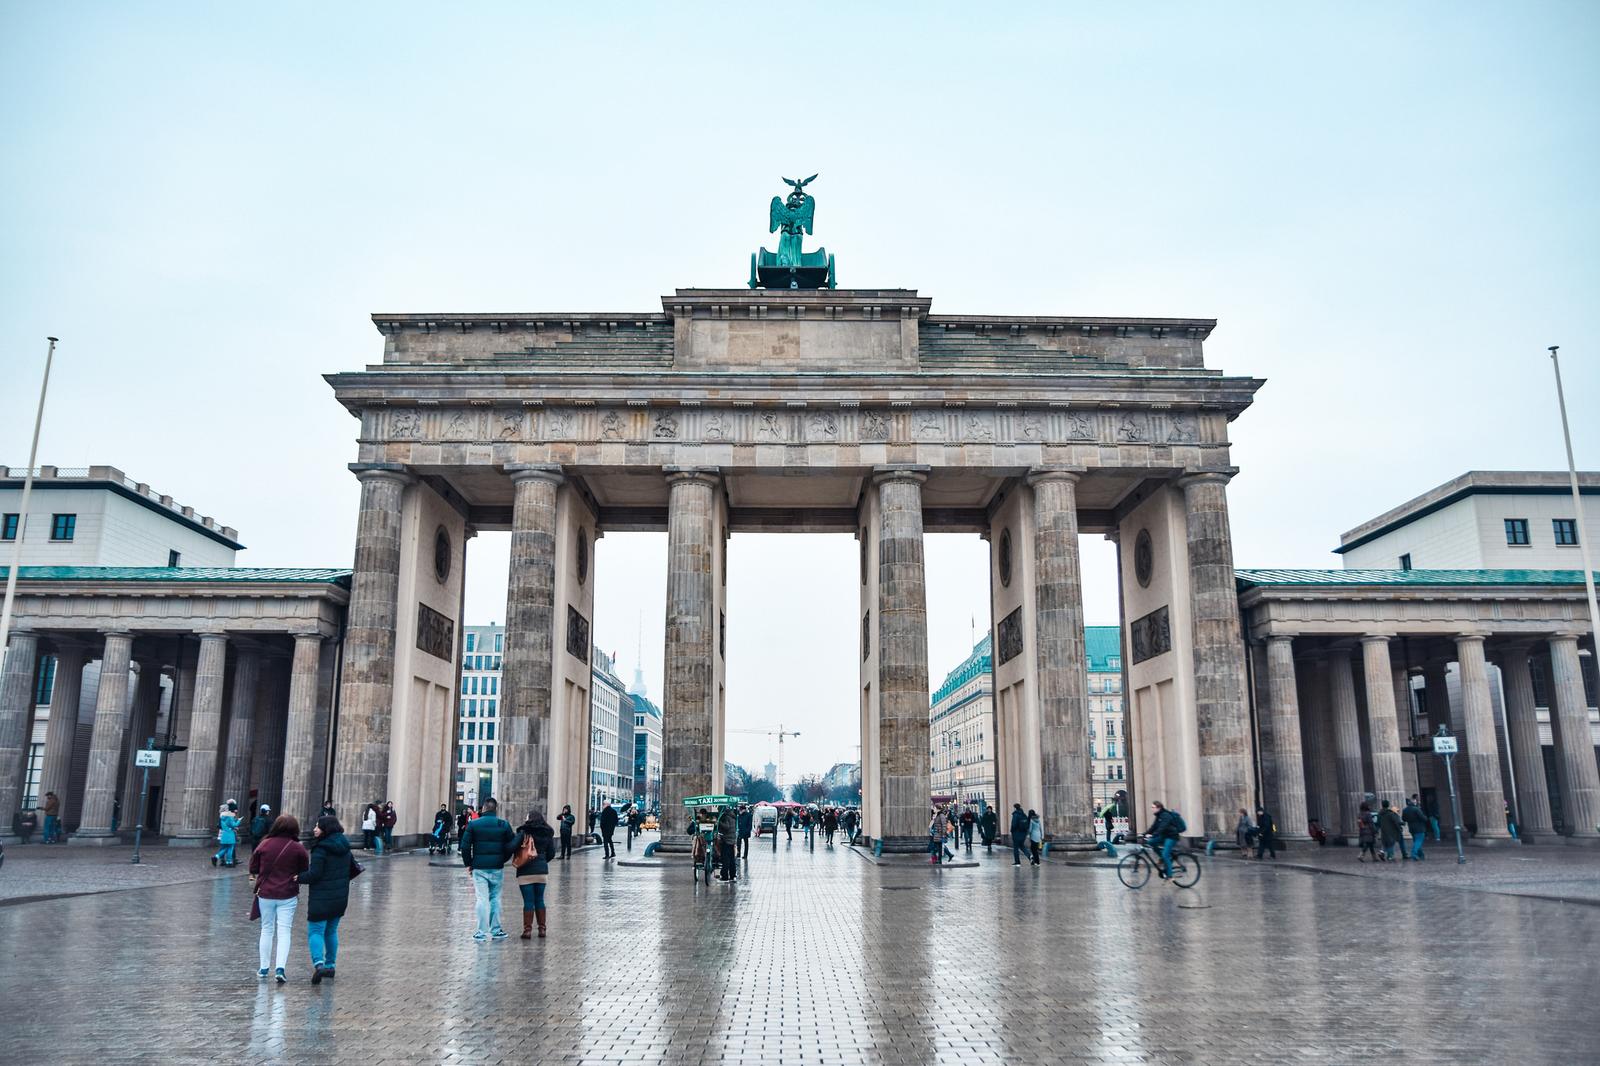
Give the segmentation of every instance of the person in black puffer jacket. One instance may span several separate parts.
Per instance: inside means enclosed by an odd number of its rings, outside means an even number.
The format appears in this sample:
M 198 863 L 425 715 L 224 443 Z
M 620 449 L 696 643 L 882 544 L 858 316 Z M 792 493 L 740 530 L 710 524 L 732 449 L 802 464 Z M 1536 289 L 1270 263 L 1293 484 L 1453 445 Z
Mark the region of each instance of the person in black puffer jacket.
M 546 920 L 545 893 L 550 860 L 554 857 L 555 831 L 539 810 L 535 809 L 518 829 L 515 855 L 520 855 L 526 843 L 529 847 L 529 859 L 516 867 L 516 879 L 523 901 L 523 928 L 520 939 L 531 939 L 533 923 L 537 920 L 539 938 L 545 938 L 547 929 Z
M 351 847 L 340 822 L 334 816 L 321 816 L 314 825 L 309 867 L 297 879 L 309 887 L 307 919 L 308 947 L 314 969 L 312 984 L 318 984 L 325 978 L 334 978 L 338 945 L 338 925 L 347 908 L 350 880 L 361 871 L 351 852 Z
M 476 896 L 475 907 L 477 926 L 472 938 L 479 942 L 505 939 L 507 935 L 501 926 L 501 894 L 504 865 L 513 857 L 515 833 L 507 822 L 498 816 L 498 803 L 492 796 L 483 801 L 481 815 L 470 823 L 461 837 L 458 850 L 473 882 Z

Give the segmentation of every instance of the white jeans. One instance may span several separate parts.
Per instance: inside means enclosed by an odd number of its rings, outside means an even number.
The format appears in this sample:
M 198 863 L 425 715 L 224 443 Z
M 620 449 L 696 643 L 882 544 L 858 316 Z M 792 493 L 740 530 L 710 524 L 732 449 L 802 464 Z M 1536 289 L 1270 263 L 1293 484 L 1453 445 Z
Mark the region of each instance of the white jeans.
M 273 955 L 274 935 L 276 931 L 276 968 L 281 969 L 286 967 L 290 949 L 293 922 L 298 902 L 298 897 L 280 900 L 263 898 L 259 900 L 260 913 L 259 962 L 260 969 L 268 969 Z

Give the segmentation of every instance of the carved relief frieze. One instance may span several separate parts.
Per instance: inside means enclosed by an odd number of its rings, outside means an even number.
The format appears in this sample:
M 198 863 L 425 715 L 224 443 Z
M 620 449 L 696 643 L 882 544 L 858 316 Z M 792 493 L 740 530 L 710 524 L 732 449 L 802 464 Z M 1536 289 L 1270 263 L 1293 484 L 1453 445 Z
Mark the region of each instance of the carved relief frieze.
M 548 441 L 575 439 L 577 424 L 576 414 L 573 410 L 556 408 L 544 411 L 542 418 L 542 438 Z
M 518 408 L 503 408 L 494 411 L 493 422 L 495 439 L 503 441 L 523 440 L 527 420 L 525 412 Z

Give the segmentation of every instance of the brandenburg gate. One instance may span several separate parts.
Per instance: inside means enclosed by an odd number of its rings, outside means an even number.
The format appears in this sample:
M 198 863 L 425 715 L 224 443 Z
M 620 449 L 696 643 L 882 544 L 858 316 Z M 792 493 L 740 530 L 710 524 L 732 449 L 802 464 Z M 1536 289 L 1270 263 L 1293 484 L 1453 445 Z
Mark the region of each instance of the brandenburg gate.
M 978 532 L 989 541 L 1000 803 L 1036 807 L 1054 840 L 1089 840 L 1091 809 L 1079 534 L 1102 533 L 1118 543 L 1132 768 L 1140 795 L 1180 807 L 1199 831 L 1226 837 L 1238 808 L 1253 805 L 1254 775 L 1228 514 L 1229 426 L 1263 382 L 1206 368 L 1202 354 L 1213 320 L 937 314 L 915 289 L 837 289 L 832 257 L 798 250 L 815 204 L 801 184 L 772 210 L 786 243 L 752 258 L 749 289 L 678 289 L 654 312 L 375 314 L 383 361 L 326 379 L 359 424 L 360 509 L 334 762 L 335 803 L 345 811 L 382 796 L 420 812 L 454 792 L 455 714 L 466 542 L 479 530 L 512 532 L 499 738 L 499 799 L 515 813 L 582 804 L 587 794 L 594 542 L 608 530 L 668 533 L 662 808 L 669 826 L 683 796 L 721 790 L 726 631 L 726 542 L 731 531 L 850 532 L 860 541 L 860 705 L 865 833 L 889 850 L 924 848 L 930 803 L 929 702 L 923 540 L 926 532 Z

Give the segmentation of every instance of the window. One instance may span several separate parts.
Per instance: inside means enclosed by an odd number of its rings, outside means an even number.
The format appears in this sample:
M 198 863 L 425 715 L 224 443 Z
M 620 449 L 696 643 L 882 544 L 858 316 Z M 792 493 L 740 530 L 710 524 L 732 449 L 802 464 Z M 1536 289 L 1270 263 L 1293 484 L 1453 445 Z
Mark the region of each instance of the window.
M 1089 754 L 1092 759 L 1098 757 L 1096 753 L 1096 746 L 1092 738 L 1089 745 Z
M 1578 544 L 1576 520 L 1572 519 L 1552 519 L 1555 543 L 1559 546 L 1569 546 Z
M 1116 733 L 1116 725 L 1115 721 L 1108 720 L 1106 723 L 1106 735 L 1108 738 L 1115 737 Z
M 486 731 L 485 738 L 491 741 L 495 739 L 495 725 L 492 721 L 486 724 Z
M 176 550 L 169 550 L 167 566 L 173 568 L 180 566 L 181 554 Z
M 469 685 L 470 679 L 463 677 L 461 685 L 461 693 L 465 695 L 469 694 Z
M 22 808 L 33 808 L 39 806 L 42 800 L 40 793 L 43 761 L 44 745 L 40 743 L 29 746 L 23 797 Z
M 1530 544 L 1528 524 L 1527 519 L 1504 519 L 1506 539 L 1507 546 L 1526 546 Z
M 0 520 L 0 539 L 7 540 L 15 540 L 18 534 L 19 520 L 19 514 L 7 513 Z
M 496 655 L 493 659 L 493 663 L 492 668 L 497 671 L 502 670 L 502 656 Z
M 1403 571 L 1409 571 L 1413 569 L 1412 561 L 1412 557 L 1410 553 L 1404 553 L 1399 558 L 1399 568 Z
M 496 701 L 492 699 L 485 701 L 487 705 L 486 712 L 488 717 L 495 717 L 495 707 Z
M 1121 667 L 1120 656 L 1111 656 L 1108 660 L 1108 669 L 1115 671 L 1120 671 Z
M 466 641 L 465 650 L 471 652 L 476 650 L 476 633 L 469 632 L 466 636 Z
M 466 733 L 465 740 L 474 741 L 477 739 L 476 732 L 476 723 L 470 722 L 466 724 Z
M 58 661 L 55 656 L 46 656 L 41 658 L 34 702 L 36 706 L 49 704 L 52 700 L 54 683 Z M 77 708 L 73 708 L 74 716 Z
M 52 528 L 51 539 L 55 541 L 70 541 L 74 540 L 76 518 L 76 514 L 54 514 L 52 520 Z
M 503 633 L 496 633 L 494 639 L 494 652 L 499 653 L 503 651 Z
M 1114 741 L 1108 740 L 1106 746 L 1106 757 L 1109 759 L 1113 759 L 1117 757 L 1116 752 L 1116 745 Z
M 483 756 L 482 761 L 487 762 L 493 762 L 494 758 L 494 749 L 492 745 L 485 745 L 482 750 Z

